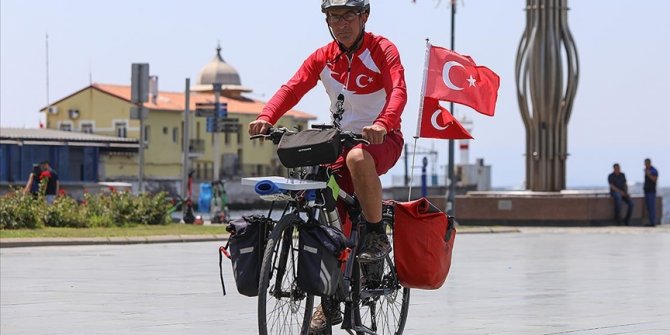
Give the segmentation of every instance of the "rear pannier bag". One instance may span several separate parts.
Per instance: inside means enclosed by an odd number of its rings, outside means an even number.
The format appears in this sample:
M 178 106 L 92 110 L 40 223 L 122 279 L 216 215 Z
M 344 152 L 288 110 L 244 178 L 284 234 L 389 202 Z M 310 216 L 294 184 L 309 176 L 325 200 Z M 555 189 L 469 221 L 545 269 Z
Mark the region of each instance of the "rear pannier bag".
M 408 288 L 429 289 L 439 289 L 446 280 L 451 264 L 452 254 L 456 233 L 453 223 L 453 217 L 449 217 L 426 199 L 422 198 L 411 202 L 396 202 L 394 210 L 394 231 L 393 238 L 395 263 L 399 281 L 401 285 Z
M 339 259 L 346 247 L 346 237 L 342 232 L 335 228 L 322 225 L 307 225 L 300 228 L 299 239 L 299 249 L 297 279 L 299 287 L 304 291 L 309 294 L 321 296 L 329 296 L 335 293 L 341 278 L 341 271 L 340 267 L 341 263 Z
M 292 168 L 325 164 L 334 162 L 338 157 L 340 153 L 340 140 L 339 131 L 335 129 L 327 129 L 323 130 L 315 129 L 308 129 L 297 133 L 288 133 L 284 134 L 278 146 L 277 151 L 278 156 L 283 166 L 287 168 Z
M 267 242 L 268 229 L 271 227 L 272 220 L 260 215 L 254 215 L 250 216 L 245 216 L 230 223 L 228 229 L 231 234 L 229 238 L 229 245 L 234 277 L 238 292 L 243 295 L 253 297 L 258 295 L 258 290 L 261 264 L 265 246 Z

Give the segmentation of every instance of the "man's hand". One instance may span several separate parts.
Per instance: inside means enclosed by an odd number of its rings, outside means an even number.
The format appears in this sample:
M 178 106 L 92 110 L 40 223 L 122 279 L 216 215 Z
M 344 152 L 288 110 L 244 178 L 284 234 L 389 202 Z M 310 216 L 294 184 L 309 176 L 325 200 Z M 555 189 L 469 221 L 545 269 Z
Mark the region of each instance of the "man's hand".
M 382 126 L 377 124 L 372 124 L 374 125 L 363 127 L 361 136 L 362 135 L 364 139 L 370 142 L 370 144 L 380 144 L 384 142 L 384 138 L 387 133 L 386 129 Z
M 266 133 L 270 127 L 271 128 L 273 125 L 267 121 L 260 119 L 253 121 L 249 124 L 249 129 L 248 131 L 250 136 L 261 134 L 266 134 Z

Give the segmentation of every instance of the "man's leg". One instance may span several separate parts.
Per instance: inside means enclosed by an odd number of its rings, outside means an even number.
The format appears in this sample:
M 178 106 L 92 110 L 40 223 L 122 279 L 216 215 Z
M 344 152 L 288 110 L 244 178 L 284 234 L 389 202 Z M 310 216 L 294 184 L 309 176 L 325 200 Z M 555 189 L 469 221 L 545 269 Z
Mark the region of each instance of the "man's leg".
M 361 208 L 366 221 L 374 223 L 381 221 L 382 203 L 382 187 L 380 179 L 377 173 L 374 158 L 365 150 L 358 148 L 354 148 L 349 153 L 346 159 L 347 167 L 350 172 L 355 192 L 361 204 Z
M 621 217 L 620 215 L 622 198 L 620 193 L 616 192 L 611 192 L 611 196 L 613 197 L 614 203 L 614 212 L 615 220 L 617 224 L 621 224 Z
M 355 192 L 360 202 L 364 218 L 366 222 L 366 232 L 359 257 L 360 262 L 372 262 L 381 259 L 390 252 L 391 247 L 382 222 L 382 191 L 381 182 L 377 173 L 375 161 L 373 157 L 366 150 L 359 148 L 354 148 L 348 154 L 346 160 L 347 166 L 350 172 Z
M 649 225 L 653 225 L 652 226 L 656 224 L 656 220 L 655 215 L 656 214 L 655 207 L 656 197 L 656 193 L 645 193 L 645 200 L 648 213 L 649 223 Z
M 626 203 L 627 205 L 627 209 L 626 216 L 624 220 L 624 224 L 629 226 L 629 222 L 632 215 L 632 213 L 634 206 L 633 202 L 630 196 L 625 196 L 627 197 L 623 197 L 623 199 Z

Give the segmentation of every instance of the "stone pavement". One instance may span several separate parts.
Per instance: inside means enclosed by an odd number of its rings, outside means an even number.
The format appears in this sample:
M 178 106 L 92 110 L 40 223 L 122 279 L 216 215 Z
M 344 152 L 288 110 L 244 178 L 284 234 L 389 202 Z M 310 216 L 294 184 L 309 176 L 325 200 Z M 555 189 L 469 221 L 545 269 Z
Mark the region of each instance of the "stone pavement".
M 629 334 L 670 335 L 670 230 L 664 226 L 657 228 L 601 227 L 595 228 L 518 228 L 519 233 L 481 234 L 458 234 L 452 268 L 445 287 L 434 291 L 413 290 L 406 334 L 569 334 L 574 335 Z M 228 296 L 222 296 L 218 273 L 218 241 L 192 243 L 165 243 L 122 245 L 86 245 L 10 248 L 0 248 L 0 334 L 7 334 L 256 334 L 256 299 L 242 296 L 236 292 L 229 262 L 224 263 L 224 274 Z

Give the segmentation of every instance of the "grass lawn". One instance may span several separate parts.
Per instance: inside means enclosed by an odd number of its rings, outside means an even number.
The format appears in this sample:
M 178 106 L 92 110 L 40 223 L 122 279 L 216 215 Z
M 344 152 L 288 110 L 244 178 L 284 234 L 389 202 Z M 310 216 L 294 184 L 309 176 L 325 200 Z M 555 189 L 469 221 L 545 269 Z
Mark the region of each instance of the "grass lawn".
M 225 225 L 202 225 L 180 224 L 169 224 L 165 225 L 140 226 L 130 227 L 88 228 L 61 228 L 47 227 L 39 229 L 22 229 L 10 230 L 6 229 L 0 230 L 0 238 L 29 238 L 52 237 L 121 237 L 144 236 L 167 235 L 199 235 L 226 234 Z

